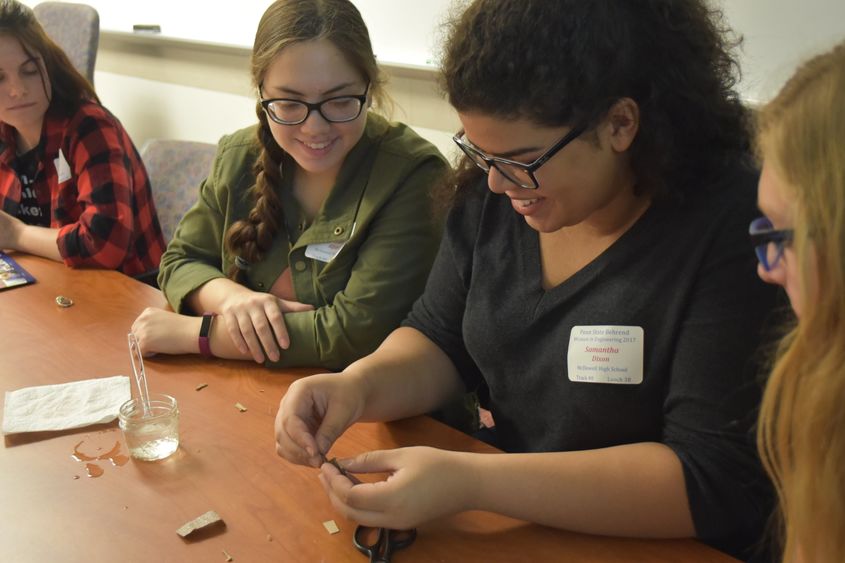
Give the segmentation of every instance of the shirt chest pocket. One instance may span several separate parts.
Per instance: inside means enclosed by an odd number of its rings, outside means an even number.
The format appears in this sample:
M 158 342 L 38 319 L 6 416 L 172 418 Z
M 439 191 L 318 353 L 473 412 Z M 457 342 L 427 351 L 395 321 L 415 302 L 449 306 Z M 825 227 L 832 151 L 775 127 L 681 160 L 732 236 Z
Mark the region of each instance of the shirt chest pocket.
M 322 264 L 323 266 L 321 270 L 314 279 L 315 290 L 320 299 L 328 305 L 332 304 L 336 295 L 347 287 L 354 266 L 358 256 L 357 251 L 351 248 L 344 247 L 329 263 Z

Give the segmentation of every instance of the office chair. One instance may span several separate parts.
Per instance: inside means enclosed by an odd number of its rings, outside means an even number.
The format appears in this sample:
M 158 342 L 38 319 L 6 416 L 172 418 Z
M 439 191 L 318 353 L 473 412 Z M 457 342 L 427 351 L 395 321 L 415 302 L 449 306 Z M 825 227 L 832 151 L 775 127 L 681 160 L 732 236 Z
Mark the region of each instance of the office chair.
M 99 14 L 93 7 L 83 4 L 56 2 L 43 2 L 33 8 L 36 17 L 50 38 L 63 49 L 78 71 L 93 84 L 94 80 L 94 71 L 99 40 Z
M 145 143 L 140 152 L 150 180 L 154 199 L 165 242 L 169 242 L 180 220 L 185 213 L 197 200 L 200 184 L 209 174 L 216 151 L 216 145 L 207 143 L 173 140 L 151 139 Z

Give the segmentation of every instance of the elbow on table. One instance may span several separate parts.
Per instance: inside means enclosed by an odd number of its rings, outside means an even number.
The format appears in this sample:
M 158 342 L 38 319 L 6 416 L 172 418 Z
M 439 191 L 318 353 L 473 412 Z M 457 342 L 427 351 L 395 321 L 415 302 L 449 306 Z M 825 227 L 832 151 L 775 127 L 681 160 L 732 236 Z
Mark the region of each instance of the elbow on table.
M 113 234 L 111 238 L 96 235 L 96 225 L 89 227 L 80 222 L 66 226 L 59 231 L 57 241 L 60 255 L 67 266 L 72 267 L 90 267 L 114 270 L 118 269 L 123 265 L 130 253 L 132 241 L 131 231 L 114 233 L 114 229 L 120 229 L 120 225 L 112 224 L 107 230 L 100 226 L 100 230 Z

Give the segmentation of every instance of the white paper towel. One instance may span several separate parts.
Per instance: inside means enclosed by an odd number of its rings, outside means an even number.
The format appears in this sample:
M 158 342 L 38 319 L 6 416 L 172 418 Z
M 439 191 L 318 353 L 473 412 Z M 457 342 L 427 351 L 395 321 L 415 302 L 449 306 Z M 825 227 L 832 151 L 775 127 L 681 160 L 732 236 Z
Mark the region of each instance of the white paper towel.
M 130 379 L 121 375 L 61 384 L 30 387 L 6 392 L 2 432 L 6 434 L 79 428 L 94 424 L 109 422 L 117 418 L 120 406 L 131 398 Z

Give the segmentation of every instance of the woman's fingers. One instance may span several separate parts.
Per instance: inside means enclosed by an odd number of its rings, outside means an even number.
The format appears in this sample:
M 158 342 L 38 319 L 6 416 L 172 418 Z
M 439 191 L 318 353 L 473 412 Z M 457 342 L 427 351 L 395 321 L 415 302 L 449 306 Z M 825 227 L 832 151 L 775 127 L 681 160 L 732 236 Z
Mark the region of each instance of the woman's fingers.
M 269 326 L 268 330 L 273 330 L 270 334 L 271 339 L 275 335 L 273 343 L 274 348 L 280 348 L 284 350 L 288 348 L 290 344 L 289 338 L 280 303 L 277 301 L 275 302 L 268 302 L 265 307 L 266 318 L 269 322 Z M 274 359 L 271 354 L 271 360 L 276 361 L 278 357 Z
M 391 522 L 391 515 L 385 512 L 361 507 L 351 506 L 345 500 L 352 490 L 374 486 L 374 484 L 363 483 L 359 485 L 353 485 L 349 479 L 341 474 L 332 464 L 324 464 L 320 474 L 319 479 L 333 506 L 336 510 L 347 518 L 365 526 L 380 527 L 395 527 Z

